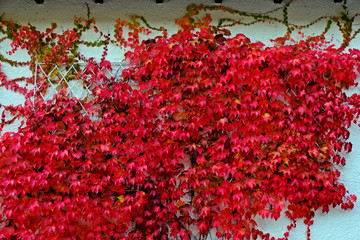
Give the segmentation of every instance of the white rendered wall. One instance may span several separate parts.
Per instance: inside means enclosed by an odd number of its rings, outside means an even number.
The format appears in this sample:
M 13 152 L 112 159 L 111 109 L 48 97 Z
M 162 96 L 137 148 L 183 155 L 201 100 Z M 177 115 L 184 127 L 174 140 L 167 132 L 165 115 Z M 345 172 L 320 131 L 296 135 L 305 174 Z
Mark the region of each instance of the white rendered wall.
M 163 4 L 156 4 L 154 0 L 104 0 L 104 4 L 96 4 L 91 0 L 45 0 L 45 4 L 37 5 L 34 0 L 0 0 L 0 14 L 5 13 L 5 18 L 17 20 L 24 24 L 29 22 L 41 30 L 48 28 L 51 22 L 56 22 L 59 30 L 73 28 L 73 16 L 86 17 L 87 12 L 84 1 L 88 2 L 91 10 L 91 15 L 95 18 L 97 25 L 104 33 L 113 32 L 115 21 L 119 17 L 125 19 L 131 14 L 143 15 L 152 26 L 163 26 L 170 30 L 168 34 L 175 33 L 178 29 L 174 24 L 174 20 L 183 16 L 188 5 L 192 3 L 210 5 L 216 5 L 213 0 L 165 0 Z M 360 200 L 358 200 L 353 210 L 344 211 L 339 208 L 331 209 L 328 214 L 317 213 L 314 224 L 311 228 L 311 240 L 337 239 L 346 240 L 355 240 L 360 239 Z M 289 22 L 306 24 L 321 16 L 339 16 L 342 10 L 340 3 L 336 3 L 332 0 L 294 0 L 289 9 Z M 350 140 L 353 144 L 353 151 L 347 155 L 347 165 L 341 168 L 341 179 L 350 193 L 355 194 L 360 198 L 360 128 L 355 126 L 351 128 Z M 264 23 L 246 27 L 237 27 L 231 30 L 233 34 L 243 33 L 253 41 L 261 41 L 268 45 L 272 44 L 269 40 L 283 35 L 286 31 L 285 27 L 281 25 Z M 266 12 L 282 5 L 274 4 L 272 0 L 223 0 L 223 5 L 239 10 L 258 13 Z M 265 231 L 269 231 L 274 237 L 281 237 L 289 222 L 286 218 L 281 218 L 277 221 L 265 220 L 259 220 L 260 225 Z M 10 67 L 7 63 L 2 63 L 2 69 L 9 78 L 25 76 L 31 76 L 31 72 L 25 67 Z M 25 99 L 4 89 L 0 89 L 0 104 L 6 105 L 15 104 L 21 104 Z M 299 221 L 296 229 L 290 232 L 290 240 L 306 240 L 306 227 Z M 110 47 L 107 60 L 118 62 L 123 59 L 123 51 L 115 47 Z M 360 5 L 358 0 L 348 0 L 349 14 L 360 13 Z M 97 59 L 101 58 L 102 49 L 82 48 L 86 55 Z M 342 40 L 341 35 L 334 23 L 328 35 L 333 35 L 335 45 L 339 45 Z M 309 28 L 306 33 L 321 33 L 325 26 L 326 22 L 322 21 Z M 23 61 L 29 60 L 29 56 L 23 51 L 9 57 L 13 59 Z M 0 46 L 0 52 L 4 55 L 10 48 L 9 42 L 4 41 Z M 350 48 L 360 48 L 360 35 L 350 43 Z M 354 28 L 360 28 L 360 18 L 354 24 Z M 16 124 L 6 129 L 8 131 L 16 130 Z M 96 36 L 88 34 L 89 41 Z M 216 239 L 214 234 L 211 239 Z

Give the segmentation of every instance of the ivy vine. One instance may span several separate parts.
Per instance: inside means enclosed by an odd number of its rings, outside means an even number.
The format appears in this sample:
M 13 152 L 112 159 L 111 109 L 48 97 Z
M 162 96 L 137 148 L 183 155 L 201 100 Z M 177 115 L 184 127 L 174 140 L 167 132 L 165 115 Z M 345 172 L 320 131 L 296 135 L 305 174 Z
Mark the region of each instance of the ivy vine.
M 25 105 L 3 107 L 0 129 L 17 119 L 23 120 L 18 132 L 4 134 L 0 139 L 0 196 L 6 208 L 1 214 L 0 238 L 15 239 L 166 239 L 170 237 L 185 239 L 204 239 L 215 229 L 217 238 L 230 239 L 275 239 L 258 228 L 255 217 L 278 219 L 283 211 L 291 221 L 281 239 L 286 240 L 300 218 L 307 226 L 307 239 L 310 239 L 310 230 L 316 210 L 328 212 L 331 206 L 339 206 L 344 210 L 353 208 L 356 196 L 349 194 L 339 179 L 340 173 L 335 166 L 346 164 L 345 158 L 340 153 L 352 151 L 349 128 L 356 123 L 360 112 L 360 95 L 347 96 L 343 90 L 356 85 L 356 72 L 360 65 L 360 50 L 343 51 L 360 31 L 354 29 L 354 21 L 359 15 L 350 16 L 345 1 L 342 5 L 343 11 L 339 16 L 321 16 L 307 25 L 299 25 L 289 22 L 290 3 L 265 13 L 251 13 L 218 6 L 190 5 L 184 17 L 176 21 L 181 30 L 169 37 L 165 27 L 152 27 L 144 16 L 132 15 L 128 21 L 116 20 L 113 36 L 99 31 L 88 7 L 87 18 L 74 17 L 74 27 L 59 33 L 55 22 L 43 32 L 31 24 L 23 25 L 0 16 L 0 41 L 11 40 L 10 55 L 21 49 L 27 50 L 31 60 L 27 62 L 14 61 L 0 54 L 0 60 L 14 66 L 29 66 L 35 74 L 28 78 L 9 79 L 0 71 L 1 85 L 25 96 Z M 46 75 L 55 65 L 76 63 L 80 61 L 87 62 L 84 75 L 89 76 L 93 98 L 83 106 L 95 119 L 83 114 L 76 98 L 69 98 L 64 88 L 48 102 L 36 97 L 33 91 L 18 85 L 19 80 L 34 83 L 37 72 L 36 62 L 41 63 Z M 277 39 L 274 46 L 266 47 L 260 42 L 253 42 L 243 34 L 232 36 L 229 28 L 237 25 L 250 26 L 263 22 L 282 24 L 287 30 L 285 36 Z M 109 43 L 128 50 L 124 56 L 130 64 L 119 81 L 106 75 L 105 70 L 111 71 L 112 65 L 107 59 Z M 290 39 L 293 32 L 308 28 L 324 20 L 327 24 L 320 35 L 296 42 Z M 328 47 L 324 50 L 319 44 L 327 44 L 324 37 L 334 23 L 344 37 L 340 48 Z M 103 52 L 99 63 L 85 57 L 80 50 L 80 46 L 103 47 Z M 231 14 L 233 18 L 221 18 L 214 24 L 210 14 L 218 11 Z M 100 37 L 93 41 L 83 40 L 86 31 L 94 31 Z M 149 34 L 151 30 L 160 32 L 159 36 L 141 41 L 141 34 Z M 281 12 L 282 18 L 272 17 L 275 12 Z M 194 226 L 200 231 L 198 235 L 191 231 Z M 6 113 L 14 117 L 6 122 Z

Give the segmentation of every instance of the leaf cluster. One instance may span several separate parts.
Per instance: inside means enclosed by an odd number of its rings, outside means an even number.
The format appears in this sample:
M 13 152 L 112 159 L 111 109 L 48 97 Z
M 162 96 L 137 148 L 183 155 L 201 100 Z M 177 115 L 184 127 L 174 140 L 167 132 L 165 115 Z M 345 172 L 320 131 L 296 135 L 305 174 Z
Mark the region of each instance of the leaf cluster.
M 65 88 L 50 101 L 45 102 L 16 85 L 1 72 L 0 77 L 4 85 L 26 95 L 25 105 L 4 107 L 1 129 L 5 123 L 5 112 L 24 120 L 17 133 L 4 133 L 0 140 L 0 194 L 2 204 L 0 237 L 8 239 L 180 239 L 205 238 L 214 228 L 219 239 L 271 239 L 270 235 L 261 231 L 257 226 L 256 217 L 278 219 L 283 212 L 292 221 L 282 239 L 288 239 L 289 232 L 301 218 L 308 227 L 308 239 L 316 210 L 328 212 L 331 207 L 353 208 L 356 197 L 348 194 L 345 187 L 339 180 L 338 166 L 345 165 L 344 152 L 351 152 L 352 145 L 349 141 L 349 127 L 356 122 L 360 108 L 360 97 L 357 93 L 347 97 L 343 90 L 354 86 L 360 58 L 360 50 L 351 50 L 347 53 L 329 46 L 324 47 L 322 37 L 268 47 L 259 42 L 252 42 L 243 34 L 231 36 L 229 30 L 213 28 L 210 15 L 194 23 L 188 16 L 177 22 L 183 28 L 177 33 L 168 37 L 165 30 L 160 28 L 164 35 L 141 42 L 138 34 L 150 32 L 136 21 L 142 17 L 135 16 L 128 22 L 118 20 L 114 40 L 119 46 L 133 48 L 125 54 L 130 65 L 119 82 L 103 73 L 105 69 L 111 70 L 111 63 L 105 60 L 106 50 L 99 65 L 90 59 L 84 75 L 91 76 L 87 81 L 91 84 L 92 98 L 81 105 L 78 99 L 68 97 Z M 77 55 L 80 33 L 94 22 L 75 19 L 76 29 L 54 34 L 55 25 L 44 34 L 32 28 L 4 22 L 14 29 L 8 37 L 13 40 L 15 51 L 22 41 L 32 57 L 50 65 L 54 63 L 72 63 Z M 98 42 L 107 46 L 111 41 L 109 36 L 101 34 L 105 39 Z M 130 27 L 129 38 L 123 36 L 123 27 Z M 50 46 L 55 50 L 41 52 Z M 286 42 L 279 38 L 275 43 Z M 199 236 L 192 229 L 199 229 Z

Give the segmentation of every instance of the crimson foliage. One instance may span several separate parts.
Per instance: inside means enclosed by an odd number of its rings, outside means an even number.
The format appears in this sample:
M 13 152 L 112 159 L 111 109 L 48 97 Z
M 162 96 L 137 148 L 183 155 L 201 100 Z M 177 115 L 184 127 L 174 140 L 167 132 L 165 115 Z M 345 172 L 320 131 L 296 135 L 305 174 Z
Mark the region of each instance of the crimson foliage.
M 316 210 L 328 212 L 330 207 L 341 205 L 342 209 L 352 208 L 356 197 L 348 194 L 343 184 L 338 181 L 340 174 L 335 165 L 345 165 L 345 159 L 339 156 L 341 151 L 351 152 L 348 129 L 359 112 L 360 100 L 358 95 L 347 96 L 342 90 L 354 86 L 360 53 L 357 49 L 346 53 L 332 47 L 322 48 L 314 41 L 302 41 L 289 45 L 266 47 L 260 42 L 253 43 L 242 34 L 231 37 L 216 33 L 206 27 L 198 31 L 185 29 L 169 37 L 164 36 L 138 43 L 135 49 L 125 54 L 131 66 L 123 72 L 123 78 L 117 82 L 103 74 L 104 68 L 112 68 L 104 59 L 100 68 L 92 62 L 87 68 L 88 73 L 95 74 L 91 81 L 104 83 L 93 88 L 94 100 L 85 106 L 97 119 L 84 115 L 76 99 L 68 99 L 63 92 L 47 103 L 35 100 L 35 106 L 28 100 L 24 106 L 6 107 L 11 113 L 26 118 L 24 123 L 17 133 L 5 133 L 0 140 L 0 193 L 3 208 L 1 238 L 11 239 L 164 239 L 173 238 L 190 239 L 192 226 L 199 229 L 201 236 L 205 236 L 214 227 L 218 237 L 238 239 L 270 238 L 269 234 L 259 231 L 255 216 L 278 219 L 283 210 L 292 221 L 289 231 L 299 218 L 305 218 L 305 223 L 310 226 Z M 7 82 L 6 77 L 2 75 L 2 82 Z

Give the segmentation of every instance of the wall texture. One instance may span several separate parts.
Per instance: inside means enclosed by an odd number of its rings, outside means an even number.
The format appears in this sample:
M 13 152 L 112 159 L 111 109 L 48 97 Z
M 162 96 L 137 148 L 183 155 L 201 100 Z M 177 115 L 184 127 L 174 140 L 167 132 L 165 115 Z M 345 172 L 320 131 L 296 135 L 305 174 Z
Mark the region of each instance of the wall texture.
M 117 18 L 126 18 L 131 14 L 143 15 L 152 26 L 163 26 L 170 30 L 170 34 L 177 31 L 174 20 L 183 16 L 188 5 L 192 3 L 210 5 L 216 5 L 213 0 L 166 0 L 161 4 L 156 4 L 154 0 L 104 0 L 104 4 L 96 4 L 90 0 L 85 0 L 89 5 L 92 15 L 97 22 L 97 26 L 105 33 L 113 33 L 113 27 Z M 87 11 L 83 0 L 45 0 L 45 4 L 39 6 L 32 0 L 0 0 L 0 14 L 5 13 L 4 18 L 17 20 L 22 23 L 29 22 L 41 30 L 49 27 L 51 22 L 57 22 L 59 31 L 72 28 L 73 16 L 86 17 Z M 360 200 L 352 211 L 344 211 L 339 208 L 331 209 L 328 215 L 319 212 L 315 218 L 315 222 L 311 229 L 311 235 L 313 240 L 333 239 L 352 240 L 360 239 Z M 341 4 L 330 0 L 325 1 L 321 0 L 308 1 L 304 0 L 294 0 L 289 9 L 289 22 L 306 24 L 321 16 L 339 16 L 342 10 Z M 352 127 L 350 139 L 353 144 L 353 151 L 347 155 L 347 165 L 341 168 L 341 180 L 350 192 L 360 197 L 360 127 Z M 245 27 L 237 27 L 232 29 L 232 33 L 244 33 L 253 41 L 261 41 L 267 45 L 271 44 L 270 40 L 283 35 L 286 31 L 284 25 L 263 23 Z M 224 0 L 223 5 L 239 10 L 251 12 L 266 12 L 282 5 L 274 4 L 272 0 Z M 277 221 L 263 220 L 259 219 L 261 227 L 270 232 L 276 237 L 281 237 L 281 233 L 285 231 L 288 221 L 284 216 Z M 3 62 L 2 67 L 6 75 L 10 78 L 32 75 L 28 67 L 13 67 Z M 24 100 L 18 95 L 4 89 L 0 89 L 0 103 L 4 105 L 21 104 Z M 299 222 L 296 228 L 290 234 L 290 240 L 306 240 L 306 226 Z M 118 62 L 122 60 L 124 51 L 113 46 L 109 50 L 108 60 Z M 341 35 L 336 26 L 332 26 L 326 37 L 333 38 L 333 43 L 338 46 L 342 40 Z M 306 34 L 321 33 L 326 25 L 326 21 L 320 21 L 305 31 Z M 360 6 L 358 0 L 350 0 L 346 3 L 350 14 L 360 13 Z M 97 59 L 101 57 L 102 49 L 85 48 L 84 51 L 88 57 L 93 57 Z M 8 58 L 25 61 L 30 59 L 27 53 L 22 50 Z M 10 42 L 5 41 L 0 44 L 0 53 L 5 54 L 10 48 Z M 351 42 L 350 48 L 360 48 L 360 36 Z M 5 129 L 9 132 L 17 129 L 17 123 Z M 354 23 L 354 27 L 360 27 L 360 17 Z M 96 39 L 97 35 L 89 34 L 88 39 Z M 359 88 L 351 91 L 360 92 Z M 214 234 L 211 239 L 216 239 Z

